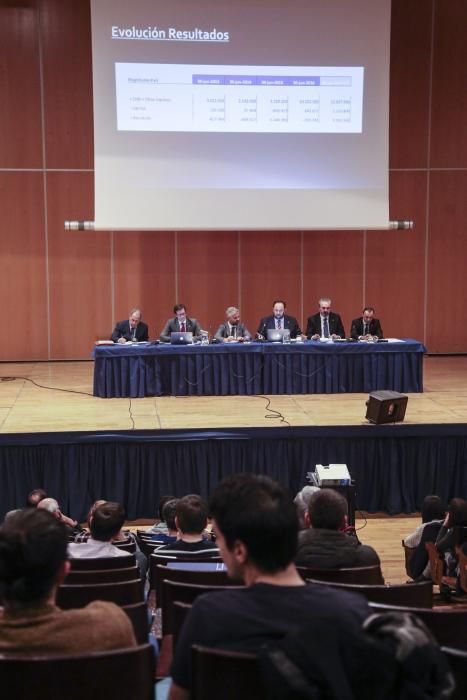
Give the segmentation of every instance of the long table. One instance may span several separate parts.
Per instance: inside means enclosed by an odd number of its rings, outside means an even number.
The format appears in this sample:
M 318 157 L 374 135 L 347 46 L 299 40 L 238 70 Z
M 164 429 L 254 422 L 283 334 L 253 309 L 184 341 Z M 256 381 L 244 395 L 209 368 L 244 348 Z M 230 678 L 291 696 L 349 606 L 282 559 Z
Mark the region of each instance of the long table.
M 94 348 L 94 395 L 104 398 L 125 397 L 137 398 L 165 395 L 224 395 L 301 394 L 355 392 L 367 393 L 371 391 L 385 389 L 403 392 L 423 392 L 423 355 L 426 348 L 417 340 L 407 339 L 403 341 L 373 344 L 363 343 L 310 341 L 286 344 L 262 343 L 174 346 L 167 344 L 116 344 L 112 346 L 98 346 Z

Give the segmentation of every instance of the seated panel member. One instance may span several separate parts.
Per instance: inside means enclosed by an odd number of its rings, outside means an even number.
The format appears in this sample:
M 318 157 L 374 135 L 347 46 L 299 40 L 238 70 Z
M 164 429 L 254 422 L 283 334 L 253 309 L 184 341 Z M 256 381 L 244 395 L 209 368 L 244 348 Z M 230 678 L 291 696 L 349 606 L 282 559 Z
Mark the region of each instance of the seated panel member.
M 122 343 L 134 341 L 142 342 L 143 341 L 148 341 L 149 337 L 148 332 L 148 326 L 141 321 L 142 315 L 141 311 L 136 308 L 130 311 L 128 320 L 118 322 L 111 336 L 111 340 L 115 342 Z
M 258 326 L 257 335 L 258 339 L 263 339 L 267 337 L 267 329 L 275 329 L 279 330 L 284 329 L 289 329 L 291 338 L 301 337 L 301 330 L 296 318 L 285 314 L 286 302 L 282 300 L 275 300 L 273 303 L 273 315 L 261 319 Z
M 214 336 L 215 339 L 221 342 L 242 342 L 246 340 L 251 340 L 251 334 L 246 327 L 240 320 L 240 312 L 238 308 L 233 306 L 231 306 L 226 309 L 226 321 L 220 325 Z
M 331 311 L 331 299 L 324 297 L 319 300 L 319 312 L 309 317 L 307 323 L 306 335 L 308 339 L 317 340 L 321 337 L 336 338 L 345 338 L 345 330 L 340 315 Z
M 355 339 L 371 341 L 383 338 L 383 331 L 379 319 L 374 318 L 374 307 L 364 307 L 362 317 L 352 320 L 350 336 Z
M 193 335 L 193 339 L 199 339 L 201 334 L 201 329 L 200 325 L 196 319 L 187 317 L 185 304 L 176 304 L 173 309 L 174 311 L 175 317 L 167 321 L 160 335 L 160 340 L 163 342 L 170 342 L 170 336 L 172 332 L 191 332 Z

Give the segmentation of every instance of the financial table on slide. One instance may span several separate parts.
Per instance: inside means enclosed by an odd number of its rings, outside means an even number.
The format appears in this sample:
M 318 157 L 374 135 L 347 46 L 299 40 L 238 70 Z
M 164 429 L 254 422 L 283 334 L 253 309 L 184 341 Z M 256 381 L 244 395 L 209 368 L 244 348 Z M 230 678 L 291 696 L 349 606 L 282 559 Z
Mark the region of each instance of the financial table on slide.
M 403 341 L 373 344 L 365 343 L 323 343 L 312 341 L 284 344 L 254 342 L 241 344 L 232 343 L 179 346 L 167 344 L 116 344 L 112 346 L 97 346 L 94 350 L 94 395 L 104 398 L 173 395 L 185 396 L 197 395 L 313 394 L 318 393 L 369 392 L 375 390 L 388 389 L 401 392 L 423 392 L 423 355 L 426 349 L 419 341 L 407 339 Z
M 273 133 L 362 133 L 363 67 L 315 67 L 191 65 L 132 63 L 115 63 L 115 70 L 118 131 L 240 132 Z

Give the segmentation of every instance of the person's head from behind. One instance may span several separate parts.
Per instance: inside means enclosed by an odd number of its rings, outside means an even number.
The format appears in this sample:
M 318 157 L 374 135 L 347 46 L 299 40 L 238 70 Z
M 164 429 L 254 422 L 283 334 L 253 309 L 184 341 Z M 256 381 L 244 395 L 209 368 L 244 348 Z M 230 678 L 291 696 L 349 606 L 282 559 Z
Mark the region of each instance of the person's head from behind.
M 310 498 L 313 494 L 319 490 L 318 486 L 305 485 L 297 494 L 294 499 L 294 503 L 296 507 L 298 516 L 300 529 L 305 529 L 309 527 L 309 521 L 307 516 Z
M 43 509 L 30 509 L 19 511 L 6 520 L 0 528 L 0 594 L 6 607 L 24 608 L 38 606 L 48 601 L 56 586 L 62 582 L 69 570 L 67 559 L 68 537 L 66 527 L 50 513 Z
M 199 535 L 201 538 L 201 534 L 207 525 L 208 515 L 207 504 L 199 495 L 191 494 L 183 497 L 178 500 L 176 506 L 176 521 L 177 529 L 184 535 Z
M 339 493 L 331 489 L 321 489 L 312 495 L 309 502 L 308 513 L 310 524 L 313 529 L 341 530 L 345 527 L 348 510 L 347 500 Z
M 429 495 L 424 498 L 421 511 L 422 523 L 427 523 L 436 520 L 444 520 L 447 509 L 446 505 L 438 495 Z
M 158 518 L 160 521 L 164 521 L 163 513 L 163 509 L 165 505 L 168 501 L 175 500 L 176 500 L 176 497 L 172 495 L 164 495 L 159 499 L 158 508 Z
M 88 512 L 87 518 L 86 520 L 89 528 L 90 528 L 90 524 L 92 517 L 94 513 L 97 508 L 98 507 L 107 502 L 103 499 L 97 499 L 91 506 Z
M 45 490 L 41 488 L 34 489 L 28 494 L 26 503 L 27 507 L 37 507 L 38 503 L 43 499 L 47 497 L 47 494 Z
M 162 510 L 163 520 L 166 524 L 170 535 L 170 533 L 176 534 L 177 529 L 176 522 L 177 507 L 178 499 L 173 499 L 166 502 Z
M 449 504 L 448 513 L 448 527 L 463 527 L 467 526 L 467 501 L 461 498 L 452 498 Z
M 107 501 L 97 507 L 92 515 L 90 522 L 90 527 L 91 537 L 96 540 L 103 541 L 111 541 L 120 531 L 125 521 L 125 510 L 119 503 L 115 502 Z
M 60 519 L 61 515 L 60 507 L 58 502 L 55 498 L 47 497 L 40 500 L 37 505 L 37 509 L 41 510 L 45 510 L 53 515 L 58 519 Z
M 246 568 L 250 567 L 261 573 L 274 574 L 285 570 L 294 560 L 297 548 L 298 520 L 295 506 L 291 498 L 281 486 L 267 477 L 244 473 L 240 473 L 223 480 L 216 489 L 210 501 L 210 511 L 221 555 L 228 569 L 229 575 L 234 578 L 243 578 Z

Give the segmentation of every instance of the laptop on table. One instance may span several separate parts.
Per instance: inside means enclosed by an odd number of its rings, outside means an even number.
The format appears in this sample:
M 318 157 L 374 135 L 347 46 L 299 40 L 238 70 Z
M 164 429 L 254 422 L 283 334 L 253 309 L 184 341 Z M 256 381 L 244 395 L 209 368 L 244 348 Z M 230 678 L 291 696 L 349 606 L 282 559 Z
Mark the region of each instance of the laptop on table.
M 170 336 L 170 344 L 179 345 L 185 345 L 193 343 L 193 332 L 172 332 Z

